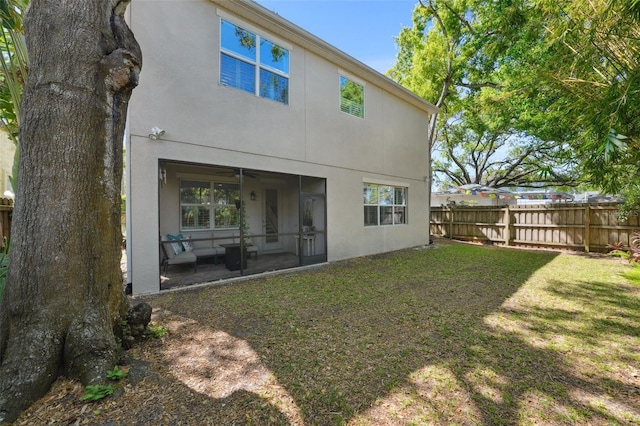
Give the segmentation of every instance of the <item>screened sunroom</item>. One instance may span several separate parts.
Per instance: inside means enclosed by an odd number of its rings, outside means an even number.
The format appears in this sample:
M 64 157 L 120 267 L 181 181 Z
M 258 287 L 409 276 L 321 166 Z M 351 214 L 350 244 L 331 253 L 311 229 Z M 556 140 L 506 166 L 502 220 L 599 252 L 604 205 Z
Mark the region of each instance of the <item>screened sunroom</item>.
M 159 214 L 160 234 L 158 242 L 160 249 L 160 290 L 197 283 L 207 282 L 319 263 L 327 261 L 326 179 L 322 178 L 258 170 L 159 160 Z

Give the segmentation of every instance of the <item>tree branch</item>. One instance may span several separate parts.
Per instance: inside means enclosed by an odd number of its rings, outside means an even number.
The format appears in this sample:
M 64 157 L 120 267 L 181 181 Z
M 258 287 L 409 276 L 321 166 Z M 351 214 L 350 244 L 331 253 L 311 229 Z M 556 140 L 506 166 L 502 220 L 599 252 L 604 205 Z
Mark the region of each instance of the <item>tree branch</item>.
M 501 89 L 504 87 L 500 85 L 499 84 L 490 82 L 472 83 L 466 83 L 460 82 L 456 85 L 463 87 L 474 90 L 485 88 L 490 88 Z

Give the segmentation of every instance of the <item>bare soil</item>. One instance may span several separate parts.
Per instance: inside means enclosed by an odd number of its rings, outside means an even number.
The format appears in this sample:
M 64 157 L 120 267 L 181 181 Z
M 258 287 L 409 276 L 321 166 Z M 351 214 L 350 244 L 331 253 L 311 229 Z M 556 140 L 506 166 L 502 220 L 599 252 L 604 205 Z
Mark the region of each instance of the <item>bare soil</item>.
M 154 314 L 154 319 L 168 325 L 169 335 L 160 339 L 149 339 L 127 352 L 126 364 L 120 368 L 128 373 L 126 378 L 114 384 L 114 394 L 97 402 L 85 402 L 80 399 L 86 392 L 79 382 L 63 378 L 57 380 L 48 394 L 25 411 L 14 425 L 235 425 L 260 424 L 302 424 L 298 413 L 291 412 L 286 416 L 274 406 L 261 399 L 253 391 L 271 392 L 283 401 L 287 399 L 286 393 L 275 384 L 267 369 L 263 367 L 247 344 L 225 333 L 205 333 L 198 323 L 169 315 Z M 207 318 L 203 317 L 201 322 L 206 323 Z M 213 356 L 213 347 L 218 348 Z

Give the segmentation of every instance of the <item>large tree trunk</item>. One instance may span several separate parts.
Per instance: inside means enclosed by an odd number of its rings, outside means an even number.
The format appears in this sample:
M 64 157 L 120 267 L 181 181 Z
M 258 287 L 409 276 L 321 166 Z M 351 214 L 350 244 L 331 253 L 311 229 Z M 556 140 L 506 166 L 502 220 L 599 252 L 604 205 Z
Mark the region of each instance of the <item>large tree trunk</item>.
M 59 374 L 77 378 L 85 384 L 101 382 L 117 360 L 114 332 L 126 310 L 119 264 L 121 255 L 120 206 L 123 138 L 127 106 L 132 89 L 136 86 L 141 65 L 141 49 L 124 21 L 124 11 L 129 1 L 107 0 L 32 0 L 24 22 L 27 45 L 31 63 L 22 103 L 20 178 L 15 207 L 9 268 L 4 296 L 0 306 L 0 423 L 13 421 L 22 410 L 45 393 Z

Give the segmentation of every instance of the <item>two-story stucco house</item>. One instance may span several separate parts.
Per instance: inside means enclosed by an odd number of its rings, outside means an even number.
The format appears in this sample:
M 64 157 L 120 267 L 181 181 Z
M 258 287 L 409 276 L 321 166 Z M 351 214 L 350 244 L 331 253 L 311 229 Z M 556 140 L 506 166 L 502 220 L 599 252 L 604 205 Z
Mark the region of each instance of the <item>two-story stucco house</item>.
M 134 294 L 152 293 L 173 286 L 176 274 L 192 274 L 191 283 L 344 259 L 426 244 L 429 238 L 429 175 L 428 122 L 438 109 L 367 66 L 256 3 L 246 0 L 137 0 L 129 5 L 129 22 L 142 48 L 144 62 L 139 85 L 134 91 L 130 106 L 126 139 L 128 276 Z

